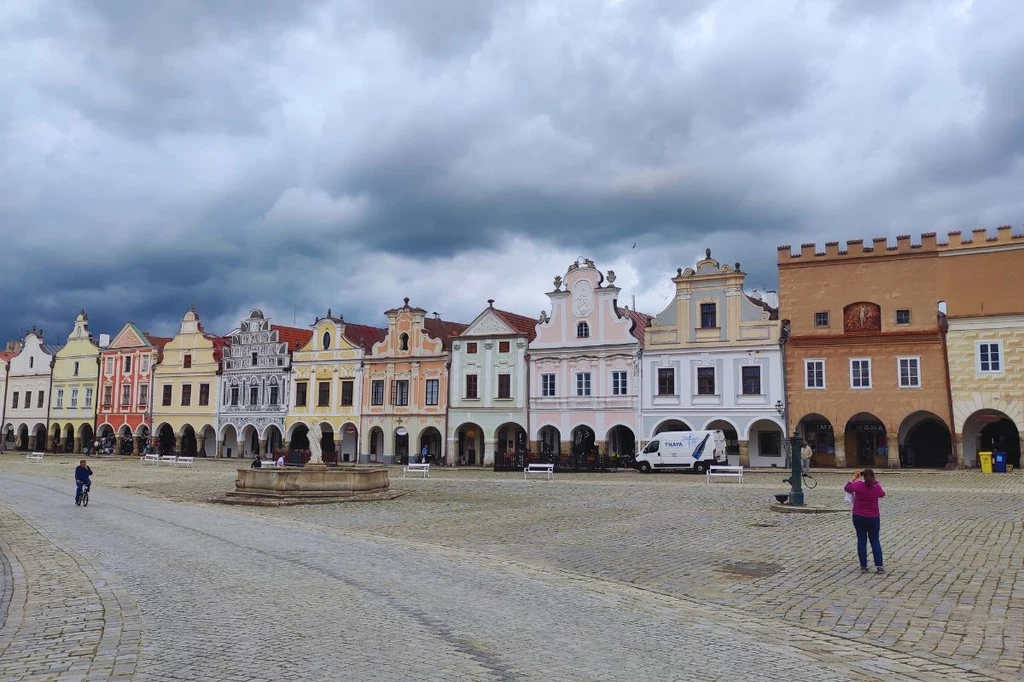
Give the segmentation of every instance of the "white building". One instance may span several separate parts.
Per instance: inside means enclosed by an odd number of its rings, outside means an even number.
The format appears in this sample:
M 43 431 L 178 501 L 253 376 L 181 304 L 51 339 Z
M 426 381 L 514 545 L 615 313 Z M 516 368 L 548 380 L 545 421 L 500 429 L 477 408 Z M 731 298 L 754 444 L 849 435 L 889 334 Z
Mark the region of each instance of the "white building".
M 51 376 L 54 358 L 61 346 L 45 344 L 42 330 L 33 328 L 23 339 L 19 352 L 10 359 L 5 394 L 5 423 L 4 428 L 5 448 L 40 451 L 49 448 L 48 440 Z
M 489 305 L 452 343 L 448 429 L 449 452 L 454 454 L 456 464 L 493 466 L 496 453 L 516 453 L 522 456 L 527 450 L 528 382 L 526 357 L 528 344 L 535 336 L 537 320 L 495 308 L 493 300 L 488 300 Z
M 224 348 L 217 430 L 223 455 L 229 457 L 251 457 L 257 454 L 266 455 L 282 448 L 286 413 L 290 395 L 291 353 L 307 342 L 313 334 L 310 330 L 272 325 L 260 310 L 253 309 L 239 327 L 229 334 L 230 344 Z
M 748 466 L 784 466 L 784 425 L 780 413 L 785 397 L 783 391 L 783 369 L 779 337 L 781 328 L 777 309 L 757 297 L 743 293 L 745 275 L 738 266 L 720 265 L 707 250 L 706 257 L 693 268 L 679 269 L 674 280 L 677 296 L 647 329 L 643 363 L 644 382 L 642 412 L 643 440 L 652 441 L 660 431 L 723 429 L 730 446 L 730 463 Z
M 577 458 L 594 454 L 628 454 L 634 451 L 640 436 L 638 429 L 640 379 L 639 362 L 648 316 L 618 306 L 619 287 L 614 286 L 615 272 L 609 271 L 606 279 L 590 259 L 581 258 L 570 265 L 564 278 L 555 277 L 555 290 L 547 294 L 551 302 L 551 313 L 543 312 L 536 328 L 536 337 L 530 344 L 530 426 L 531 450 L 542 453 L 556 453 Z

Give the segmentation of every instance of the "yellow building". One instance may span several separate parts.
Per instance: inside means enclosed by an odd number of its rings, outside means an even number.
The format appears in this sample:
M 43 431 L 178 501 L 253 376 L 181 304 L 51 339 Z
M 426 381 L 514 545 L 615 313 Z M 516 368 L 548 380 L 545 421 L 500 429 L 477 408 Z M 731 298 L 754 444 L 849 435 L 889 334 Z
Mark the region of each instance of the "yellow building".
M 92 442 L 95 422 L 100 348 L 89 332 L 87 314 L 83 309 L 77 317 L 66 344 L 56 354 L 52 376 L 51 400 L 49 418 L 51 440 L 59 440 L 61 452 L 82 452 Z
M 163 360 L 154 369 L 152 401 L 154 432 L 158 440 L 158 451 L 162 453 L 179 453 L 185 455 L 218 456 L 216 435 L 218 388 L 222 349 L 227 343 L 226 339 L 205 332 L 195 308 L 191 307 L 182 320 L 178 334 L 163 347 Z
M 384 339 L 386 330 L 364 325 L 350 324 L 328 312 L 327 316 L 316 320 L 312 337 L 292 356 L 292 374 L 288 411 L 285 418 L 285 440 L 290 449 L 302 451 L 308 449 L 308 423 L 314 419 L 321 422 L 323 459 L 329 462 L 358 461 L 361 455 L 359 430 L 362 398 L 362 367 L 364 357 L 374 344 Z

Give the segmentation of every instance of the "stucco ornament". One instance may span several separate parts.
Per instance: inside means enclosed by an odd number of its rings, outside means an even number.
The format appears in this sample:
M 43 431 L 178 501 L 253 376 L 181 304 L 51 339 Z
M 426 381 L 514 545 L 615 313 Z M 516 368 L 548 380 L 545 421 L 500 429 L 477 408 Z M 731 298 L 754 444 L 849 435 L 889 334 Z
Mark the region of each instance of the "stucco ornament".
M 612 270 L 608 270 L 606 278 L 609 285 L 614 285 L 616 278 L 616 273 Z
M 591 315 L 594 309 L 593 298 L 593 291 L 592 286 L 588 280 L 581 280 L 573 287 L 573 312 L 576 317 L 587 317 Z
M 321 445 L 322 431 L 319 421 L 313 420 L 308 427 L 308 433 L 309 447 L 311 456 L 308 464 L 322 464 L 322 447 Z
M 560 291 L 562 284 L 563 280 L 560 275 L 556 275 L 553 280 L 554 286 L 554 291 Z

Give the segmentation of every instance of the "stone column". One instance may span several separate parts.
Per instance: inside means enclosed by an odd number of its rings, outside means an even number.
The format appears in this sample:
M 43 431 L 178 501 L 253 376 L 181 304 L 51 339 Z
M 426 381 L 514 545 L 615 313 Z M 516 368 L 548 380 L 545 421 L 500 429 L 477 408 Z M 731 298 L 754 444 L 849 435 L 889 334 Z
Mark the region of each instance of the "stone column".
M 141 437 L 136 435 L 137 436 L 133 436 L 133 448 L 132 452 L 133 456 L 139 456 L 141 453 Z
M 36 438 L 34 434 L 30 434 L 28 438 L 28 451 L 36 451 Z
M 845 436 L 843 440 L 836 438 L 834 443 L 835 451 L 835 468 L 843 468 L 847 467 L 845 449 Z
M 77 435 L 74 439 L 74 452 L 77 453 L 82 452 L 81 443 L 81 439 Z
M 180 435 L 175 435 L 175 443 L 174 447 L 175 449 L 175 453 L 180 453 L 182 446 L 182 439 Z
M 336 433 L 334 442 L 336 458 L 336 462 L 340 464 L 343 462 L 342 445 L 342 439 L 343 435 L 340 433 Z
M 216 447 L 215 458 L 222 458 L 223 456 L 224 440 L 217 440 Z
M 739 465 L 746 468 L 750 467 L 749 448 L 749 441 L 738 441 L 739 449 Z
M 484 440 L 484 450 L 482 460 L 483 466 L 488 467 L 493 467 L 494 465 L 495 450 L 499 444 L 493 440 Z M 503 442 L 501 445 L 504 450 L 505 445 Z
M 123 437 L 120 435 L 115 435 L 115 444 L 114 455 L 121 455 L 121 449 L 123 441 Z
M 255 454 L 258 456 L 265 456 L 271 454 L 267 452 L 267 439 L 261 439 L 258 444 L 259 448 L 259 452 Z
M 899 450 L 898 443 L 898 433 L 888 433 L 887 436 L 888 449 L 887 456 L 887 466 L 891 469 L 896 469 L 900 468 Z

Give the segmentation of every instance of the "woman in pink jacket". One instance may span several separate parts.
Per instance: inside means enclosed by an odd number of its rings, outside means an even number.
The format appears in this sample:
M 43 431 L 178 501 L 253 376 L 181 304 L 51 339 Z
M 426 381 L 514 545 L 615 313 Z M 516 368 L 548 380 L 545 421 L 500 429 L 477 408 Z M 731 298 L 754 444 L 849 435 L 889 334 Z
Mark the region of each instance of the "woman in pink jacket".
M 884 573 L 882 549 L 879 538 L 880 520 L 879 499 L 885 496 L 885 492 L 875 478 L 874 472 L 870 469 L 855 471 L 853 478 L 845 486 L 845 491 L 854 496 L 853 509 L 853 522 L 857 535 L 857 550 L 862 572 L 867 572 L 867 541 L 870 541 L 877 572 Z

